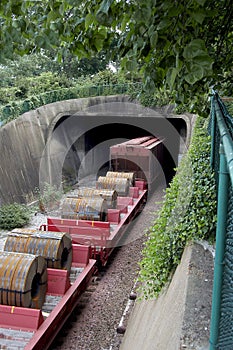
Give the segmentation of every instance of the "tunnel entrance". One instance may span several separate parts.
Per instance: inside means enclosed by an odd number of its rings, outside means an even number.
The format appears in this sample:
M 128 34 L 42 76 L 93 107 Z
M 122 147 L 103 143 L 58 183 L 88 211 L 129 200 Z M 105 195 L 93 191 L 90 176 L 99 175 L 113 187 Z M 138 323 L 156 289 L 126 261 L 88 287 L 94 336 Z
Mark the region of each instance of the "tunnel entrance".
M 96 174 L 96 179 L 99 175 L 103 175 L 110 169 L 109 156 L 110 146 L 130 139 L 149 135 L 164 139 L 164 157 L 161 165 L 168 185 L 175 173 L 175 170 L 185 150 L 185 146 L 187 131 L 186 124 L 184 120 L 180 118 L 170 118 L 170 119 L 154 117 L 144 117 L 108 116 L 84 116 L 80 115 L 75 118 L 67 115 L 62 117 L 55 126 L 55 129 L 59 129 L 59 138 L 58 142 L 68 144 L 70 144 L 66 155 L 62 170 L 63 180 L 67 184 L 72 185 L 78 182 L 81 178 L 90 174 Z M 74 139 L 75 134 L 75 140 L 71 145 L 69 139 Z

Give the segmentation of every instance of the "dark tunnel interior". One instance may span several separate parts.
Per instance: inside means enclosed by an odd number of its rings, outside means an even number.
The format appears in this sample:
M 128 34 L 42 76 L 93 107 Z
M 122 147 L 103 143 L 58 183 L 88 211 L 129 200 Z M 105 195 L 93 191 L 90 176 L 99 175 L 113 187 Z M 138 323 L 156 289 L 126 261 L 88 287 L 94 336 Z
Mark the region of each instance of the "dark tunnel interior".
M 73 173 L 77 172 L 82 160 L 82 157 L 89 153 L 93 153 L 93 157 L 101 157 L 106 151 L 105 160 L 99 167 L 94 161 L 92 168 L 94 173 L 102 175 L 105 169 L 110 169 L 109 158 L 109 147 L 102 148 L 101 151 L 94 154 L 93 150 L 99 145 L 107 143 L 111 145 L 119 143 L 115 141 L 120 139 L 124 140 L 150 135 L 164 138 L 164 157 L 161 165 L 166 179 L 167 184 L 169 184 L 173 177 L 179 160 L 181 149 L 181 143 L 185 143 L 187 131 L 186 124 L 184 120 L 180 118 L 172 118 L 168 119 L 162 118 L 143 118 L 133 117 L 109 118 L 101 119 L 96 122 L 93 117 L 86 117 L 78 116 L 78 125 L 73 125 L 73 129 L 75 127 L 82 130 L 82 134 L 72 145 L 68 153 L 67 154 L 63 169 L 64 177 L 66 177 L 66 168 L 69 167 L 75 166 Z M 55 128 L 62 125 L 71 116 L 63 116 L 56 125 Z M 68 180 L 75 183 L 76 180 L 74 175 L 74 179 L 70 178 Z M 77 155 L 81 148 L 82 150 L 82 156 Z M 80 147 L 80 140 L 83 140 Z M 69 134 L 69 129 L 65 131 Z

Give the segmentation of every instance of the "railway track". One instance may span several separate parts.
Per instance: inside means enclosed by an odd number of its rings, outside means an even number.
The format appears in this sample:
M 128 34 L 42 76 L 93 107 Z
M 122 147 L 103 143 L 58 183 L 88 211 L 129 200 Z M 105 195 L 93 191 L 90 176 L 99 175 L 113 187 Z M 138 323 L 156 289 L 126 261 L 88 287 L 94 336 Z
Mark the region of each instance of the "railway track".
M 158 177 L 148 177 L 149 181 L 134 174 L 130 180 L 130 172 L 125 172 L 126 168 L 123 173 L 116 173 L 97 178 L 95 191 L 79 187 L 79 193 L 65 196 L 61 202 L 60 211 L 56 217 L 40 215 L 25 228 L 2 233 L 0 245 L 1 254 L 4 259 L 1 270 L 0 283 L 1 290 L 0 325 L 3 329 L 0 334 L 4 349 L 11 350 L 15 348 L 19 350 L 64 349 L 87 350 L 114 350 L 119 349 L 121 337 L 125 330 L 128 314 L 136 295 L 130 292 L 136 288 L 136 283 L 146 231 L 154 219 L 161 202 L 165 181 L 161 184 Z M 139 138 L 130 147 L 130 152 L 134 149 L 134 156 L 142 151 L 143 155 L 139 160 L 148 163 L 150 174 L 154 173 L 149 150 L 144 149 L 145 138 Z M 157 153 L 157 140 L 152 139 L 152 145 Z M 18 262 L 25 260 L 25 266 Z M 33 260 L 33 269 L 29 266 Z M 155 185 L 157 190 L 152 192 Z
M 141 258 L 141 252 L 146 238 L 144 234 L 155 218 L 156 212 L 160 206 L 159 202 L 163 200 L 165 185 L 159 184 L 156 190 L 151 194 L 143 211 L 132 223 L 128 229 L 127 237 L 117 249 L 115 249 L 106 266 L 100 270 L 98 274 L 94 278 L 88 289 L 84 292 L 76 308 L 68 321 L 61 331 L 49 350 L 119 350 L 121 342 L 130 312 L 134 301 L 130 302 L 131 294 L 134 289 L 139 269 L 138 263 Z M 118 330 L 122 325 L 122 332 Z M 130 304 L 128 311 L 127 304 Z
M 150 195 L 143 210 L 137 218 L 129 225 L 123 242 L 114 250 L 109 259 L 107 265 L 103 267 L 92 277 L 91 282 L 88 287 L 82 294 L 79 299 L 76 307 L 52 344 L 48 350 L 119 350 L 121 341 L 124 334 L 124 330 L 127 325 L 127 320 L 131 310 L 133 301 L 125 316 L 124 314 L 130 299 L 130 295 L 135 285 L 139 268 L 138 263 L 141 258 L 141 253 L 145 239 L 144 234 L 155 218 L 158 209 L 160 205 L 155 203 L 162 201 L 165 186 L 161 183 Z M 42 310 L 44 318 L 48 317 L 54 306 L 60 301 L 60 297 L 48 297 Z M 38 214 L 29 225 L 29 227 L 39 228 L 37 227 L 46 220 L 46 215 L 42 214 Z M 3 250 L 8 231 L 0 231 L 0 250 Z M 81 270 L 72 268 L 70 278 L 71 285 Z M 25 337 L 25 344 L 30 337 L 30 331 L 18 333 L 19 338 Z M 13 334 L 13 330 L 6 330 L 5 338 L 14 337 L 17 332 Z M 13 348 L 16 348 L 16 343 L 12 343 Z M 4 340 L 1 340 L 1 346 L 4 345 Z
M 29 341 L 33 336 L 34 332 L 29 330 L 25 331 L 19 330 L 14 329 L 0 328 L 0 349 L 5 349 L 3 348 L 9 349 L 9 348 L 17 350 L 23 349 Z M 54 295 L 46 295 L 45 301 L 42 308 L 42 314 L 45 320 L 49 316 L 56 306 L 58 305 L 62 298 L 62 296 Z M 83 268 L 76 268 L 72 267 L 70 275 L 70 282 L 71 284 L 76 280 L 78 275 L 82 273 Z M 11 339 L 10 341 L 9 343 L 9 339 Z
M 159 184 L 155 191 L 151 193 L 143 210 L 137 218 L 128 225 L 126 234 L 123 241 L 113 251 L 108 260 L 107 265 L 101 268 L 96 275 L 92 277 L 91 282 L 88 287 L 82 294 L 79 299 L 76 307 L 72 312 L 69 318 L 55 340 L 48 350 L 118 350 L 123 336 L 127 321 L 133 302 L 129 303 L 130 295 L 135 284 L 139 268 L 138 263 L 141 257 L 141 252 L 145 238 L 144 234 L 155 218 L 155 214 L 159 206 L 156 202 L 161 202 L 163 196 L 164 184 Z M 33 333 L 29 331 L 14 331 L 10 329 L 0 329 L 2 335 L 1 346 L 4 346 L 5 341 L 9 343 L 9 338 L 12 338 L 12 349 L 23 349 L 23 344 L 28 342 Z M 61 297 L 57 296 L 47 296 L 43 306 L 42 313 L 45 319 L 49 316 L 54 307 L 61 301 Z M 38 214 L 28 226 L 36 228 L 46 220 L 46 215 Z M 70 283 L 72 284 L 82 270 L 82 268 L 71 268 Z M 2 230 L 0 238 L 0 250 L 4 250 L 3 249 L 8 232 Z M 21 348 L 17 344 L 18 340 L 21 344 Z M 127 309 L 128 303 L 131 306 Z

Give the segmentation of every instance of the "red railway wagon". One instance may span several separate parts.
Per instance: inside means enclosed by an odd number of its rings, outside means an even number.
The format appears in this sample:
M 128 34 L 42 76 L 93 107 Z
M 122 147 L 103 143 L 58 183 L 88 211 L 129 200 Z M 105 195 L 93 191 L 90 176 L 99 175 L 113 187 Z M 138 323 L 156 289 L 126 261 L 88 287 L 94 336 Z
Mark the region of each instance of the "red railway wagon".
M 45 302 L 42 309 L 36 309 L 12 306 L 4 305 L 0 305 L 0 340 L 1 348 L 12 350 L 12 349 L 23 350 L 47 350 L 79 301 L 79 297 L 87 287 L 96 270 L 96 260 L 90 258 L 90 246 L 72 244 L 73 255 L 71 272 L 69 274 L 67 270 L 48 268 L 48 284 Z
M 156 137 L 150 136 L 145 136 L 132 139 L 122 143 L 114 145 L 110 147 L 110 166 L 112 171 L 121 172 L 127 171 L 128 172 L 135 172 L 136 178 L 145 180 L 150 189 L 155 180 L 159 176 L 160 170 L 160 164 L 162 161 L 164 151 L 163 138 L 160 139 Z
M 70 234 L 73 242 L 78 244 L 91 245 L 91 257 L 96 260 L 102 265 L 106 264 L 110 255 L 121 239 L 124 235 L 128 225 L 141 211 L 146 201 L 147 195 L 147 191 L 144 180 L 135 181 L 135 186 L 130 187 L 129 196 L 125 197 L 117 196 L 117 205 L 116 209 L 108 209 L 107 214 L 107 221 L 94 221 L 70 219 L 54 218 L 53 217 L 47 218 L 47 223 L 40 227 L 41 230 L 48 231 L 66 232 Z
M 79 302 L 79 298 L 86 289 L 92 277 L 98 269 L 98 262 L 105 266 L 111 253 L 125 235 L 128 226 L 142 209 L 147 197 L 147 191 L 144 180 L 136 180 L 134 186 L 130 187 L 128 196 L 118 196 L 116 208 L 112 208 L 108 209 L 107 214 L 108 221 L 95 221 L 52 218 L 47 218 L 47 224 L 40 227 L 41 230 L 66 232 L 70 233 L 72 240 L 72 264 L 71 271 L 60 269 L 47 268 L 48 281 L 45 301 L 40 309 L 7 305 L 0 305 L 0 344 L 4 349 L 33 350 L 48 349 L 60 330 L 67 320 L 71 312 Z

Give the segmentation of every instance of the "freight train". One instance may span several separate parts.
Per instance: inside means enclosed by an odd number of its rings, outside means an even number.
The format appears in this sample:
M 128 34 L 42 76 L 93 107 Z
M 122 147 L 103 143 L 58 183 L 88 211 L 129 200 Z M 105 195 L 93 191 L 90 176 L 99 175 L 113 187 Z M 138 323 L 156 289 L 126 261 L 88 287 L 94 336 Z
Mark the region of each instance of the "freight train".
M 148 190 L 157 177 L 156 167 L 153 163 L 153 157 L 162 157 L 162 141 L 150 136 L 145 136 L 112 147 L 110 151 L 110 168 L 105 177 L 100 175 L 96 182 L 96 187 L 80 187 L 67 196 L 62 204 L 60 217 L 48 217 L 47 222 L 36 229 L 24 228 L 12 230 L 7 236 L 1 256 L 0 275 L 0 339 L 1 349 L 35 350 L 48 349 L 51 344 L 71 313 L 77 305 L 80 297 L 100 267 L 106 265 L 113 250 L 121 241 L 125 237 L 129 223 L 139 214 L 146 202 Z

